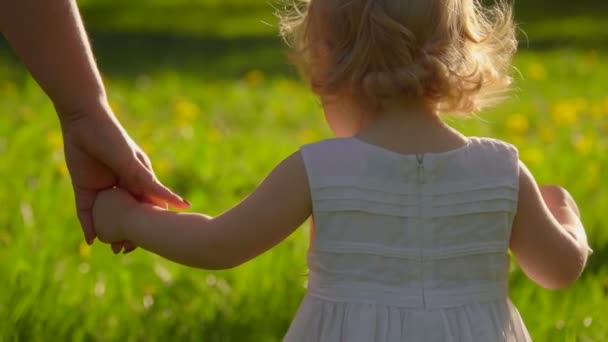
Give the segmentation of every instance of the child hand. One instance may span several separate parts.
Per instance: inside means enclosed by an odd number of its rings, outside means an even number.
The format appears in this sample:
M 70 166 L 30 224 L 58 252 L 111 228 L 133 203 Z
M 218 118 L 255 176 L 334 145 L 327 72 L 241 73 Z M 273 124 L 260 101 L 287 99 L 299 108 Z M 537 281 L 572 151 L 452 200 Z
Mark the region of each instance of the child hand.
M 539 187 L 542 196 L 547 206 L 553 214 L 561 208 L 567 207 L 573 210 L 580 219 L 580 211 L 575 201 L 568 191 L 560 186 L 554 185 L 544 185 Z
M 102 242 L 111 243 L 126 240 L 124 231 L 128 215 L 134 209 L 138 202 L 128 192 L 122 189 L 116 188 L 103 191 L 97 195 L 93 208 L 93 217 L 95 230 L 97 235 Z

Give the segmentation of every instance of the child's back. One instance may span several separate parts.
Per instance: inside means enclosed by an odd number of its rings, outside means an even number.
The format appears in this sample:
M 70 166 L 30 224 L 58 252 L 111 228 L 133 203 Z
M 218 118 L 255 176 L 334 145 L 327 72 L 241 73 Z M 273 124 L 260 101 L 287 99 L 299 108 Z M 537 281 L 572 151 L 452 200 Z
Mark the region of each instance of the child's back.
M 557 187 L 539 187 L 511 144 L 487 138 L 466 138 L 442 122 L 439 112 L 475 112 L 503 98 L 509 87 L 511 60 L 516 44 L 511 6 L 502 0 L 492 9 L 483 9 L 480 0 L 302 0 L 304 6 L 283 20 L 283 32 L 292 39 L 296 60 L 321 100 L 329 127 L 339 138 L 306 146 L 280 163 L 248 198 L 216 218 L 194 214 L 174 214 L 138 203 L 123 191 L 111 191 L 99 196 L 95 206 L 95 225 L 99 238 L 109 242 L 127 240 L 177 262 L 201 268 L 218 269 L 234 267 L 273 247 L 296 229 L 312 214 L 315 222 L 309 255 L 310 276 L 308 292 L 285 339 L 290 341 L 530 341 L 530 337 L 508 295 L 509 247 L 526 275 L 543 287 L 560 288 L 573 284 L 585 266 L 588 244 L 575 202 L 565 190 Z
M 442 153 L 402 154 L 353 138 L 328 140 L 303 147 L 301 152 L 307 171 L 312 198 L 315 227 L 308 258 L 310 271 L 308 292 L 286 337 L 287 341 L 497 341 L 526 341 L 530 338 L 517 311 L 508 298 L 509 242 L 512 224 L 517 206 L 519 177 L 518 152 L 512 145 L 489 138 L 470 138 L 464 146 Z

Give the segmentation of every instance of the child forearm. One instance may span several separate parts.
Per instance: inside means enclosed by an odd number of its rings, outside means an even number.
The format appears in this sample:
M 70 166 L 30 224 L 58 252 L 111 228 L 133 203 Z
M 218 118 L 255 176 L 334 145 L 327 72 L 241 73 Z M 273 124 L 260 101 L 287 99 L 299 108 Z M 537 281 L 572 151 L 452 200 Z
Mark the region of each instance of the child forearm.
M 567 190 L 562 187 L 553 185 L 544 185 L 540 187 L 541 194 L 546 205 L 552 215 L 566 232 L 576 241 L 579 252 L 584 257 L 585 261 L 589 251 L 590 251 L 585 230 L 581 220 L 581 215 L 578 206 L 573 198 Z
M 584 252 L 583 255 L 586 255 L 589 249 L 586 233 L 583 225 L 577 213 L 577 209 L 567 204 L 565 204 L 558 207 L 550 208 L 550 210 L 554 217 L 569 234 L 577 241 L 580 250 Z
M 147 250 L 171 260 L 188 266 L 209 269 L 223 269 L 233 266 L 222 251 L 218 242 L 218 232 L 211 223 L 213 218 L 202 214 L 180 213 L 168 211 L 149 205 L 137 205 L 131 212 L 125 223 L 124 229 L 126 239 Z

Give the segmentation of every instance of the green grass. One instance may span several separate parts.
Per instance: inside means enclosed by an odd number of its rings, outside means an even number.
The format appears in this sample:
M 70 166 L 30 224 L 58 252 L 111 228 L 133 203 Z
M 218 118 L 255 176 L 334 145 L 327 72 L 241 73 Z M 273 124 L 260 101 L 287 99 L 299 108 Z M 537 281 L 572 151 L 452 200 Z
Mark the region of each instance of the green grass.
M 115 257 L 105 245 L 84 246 L 74 211 L 72 195 L 63 160 L 59 127 L 48 100 L 14 60 L 0 48 L 0 160 L 0 204 L 0 341 L 95 340 L 157 341 L 178 340 L 231 341 L 277 341 L 283 336 L 304 292 L 306 267 L 307 227 L 303 227 L 275 249 L 235 270 L 216 272 L 188 269 L 142 251 Z M 330 136 L 316 100 L 292 74 L 272 37 L 234 38 L 167 38 L 136 34 L 106 33 L 93 38 L 106 79 L 112 104 L 123 124 L 151 156 L 159 178 L 192 202 L 195 210 L 217 215 L 247 194 L 279 161 L 302 144 Z M 516 64 L 522 75 L 517 77 L 518 88 L 512 100 L 474 120 L 449 120 L 466 134 L 495 136 L 516 143 L 522 156 L 540 183 L 560 183 L 570 190 L 579 202 L 594 253 L 580 281 L 569 290 L 547 291 L 533 284 L 515 267 L 511 277 L 511 295 L 535 341 L 603 341 L 608 334 L 608 324 L 603 316 L 608 303 L 608 233 L 604 228 L 608 206 L 608 188 L 601 183 L 608 166 L 608 97 L 604 89 L 608 83 L 607 50 L 582 46 L 575 48 L 528 49 L 518 56 Z

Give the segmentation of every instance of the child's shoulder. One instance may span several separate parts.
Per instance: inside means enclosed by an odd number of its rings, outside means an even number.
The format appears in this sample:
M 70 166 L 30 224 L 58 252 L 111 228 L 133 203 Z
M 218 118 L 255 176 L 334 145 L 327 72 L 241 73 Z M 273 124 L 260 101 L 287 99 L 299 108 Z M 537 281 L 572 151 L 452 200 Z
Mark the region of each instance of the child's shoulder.
M 343 152 L 352 145 L 353 138 L 329 138 L 302 145 L 300 149 L 303 153 L 308 153 L 318 151 L 327 153 L 336 152 Z M 514 155 L 518 157 L 519 155 L 519 150 L 514 144 L 497 138 L 488 137 L 468 136 L 469 143 L 466 145 L 476 145 L 480 146 L 485 150 L 490 150 L 496 152 L 506 152 Z
M 306 150 L 313 149 L 336 148 L 345 147 L 349 140 L 352 140 L 352 138 L 341 138 L 335 137 L 333 138 L 329 138 L 320 140 L 302 145 L 300 148 Z
M 513 144 L 509 142 L 497 138 L 487 137 L 469 137 L 469 140 L 475 140 L 481 145 L 489 149 L 497 151 L 506 151 L 516 154 L 514 155 L 519 155 L 519 151 L 517 147 Z
M 505 171 L 516 175 L 519 168 L 519 150 L 514 144 L 500 139 L 488 137 L 471 137 L 472 141 L 476 141 L 479 147 L 467 160 L 471 162 L 474 165 L 479 166 L 486 174 L 503 174 Z
M 332 159 L 337 157 L 335 156 L 345 156 L 352 152 L 351 138 L 329 138 L 302 145 L 300 148 L 300 153 L 305 160 L 313 156 L 317 159 Z

